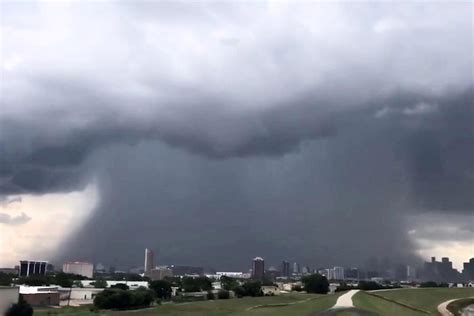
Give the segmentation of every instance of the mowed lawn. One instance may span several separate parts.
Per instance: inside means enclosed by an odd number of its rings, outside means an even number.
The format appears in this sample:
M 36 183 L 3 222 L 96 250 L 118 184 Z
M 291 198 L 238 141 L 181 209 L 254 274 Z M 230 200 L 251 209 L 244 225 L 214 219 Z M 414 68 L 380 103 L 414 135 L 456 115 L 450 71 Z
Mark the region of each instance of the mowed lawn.
M 373 296 L 362 291 L 359 291 L 353 298 L 353 304 L 357 307 L 369 311 L 376 313 L 377 315 L 390 316 L 418 316 L 427 315 L 426 313 L 418 312 L 405 307 L 395 303 L 387 301 L 383 299 Z
M 330 295 L 298 294 L 291 293 L 270 297 L 247 297 L 239 299 L 235 299 L 181 303 L 177 304 L 171 303 L 163 303 L 162 305 L 147 309 L 127 311 L 100 311 L 100 313 L 92 313 L 85 307 L 76 308 L 46 309 L 36 309 L 34 315 L 43 315 L 98 316 L 149 316 L 154 315 L 181 316 L 196 316 L 207 315 L 211 316 L 232 315 L 273 315 L 277 316 L 296 315 L 311 315 L 316 312 L 325 310 L 334 305 L 337 299 L 340 294 Z
M 437 311 L 437 306 L 441 303 L 448 300 L 457 298 L 474 297 L 474 288 L 424 288 L 422 289 L 405 289 L 389 291 L 383 291 L 375 292 L 374 294 L 412 306 L 432 313 L 436 315 Z

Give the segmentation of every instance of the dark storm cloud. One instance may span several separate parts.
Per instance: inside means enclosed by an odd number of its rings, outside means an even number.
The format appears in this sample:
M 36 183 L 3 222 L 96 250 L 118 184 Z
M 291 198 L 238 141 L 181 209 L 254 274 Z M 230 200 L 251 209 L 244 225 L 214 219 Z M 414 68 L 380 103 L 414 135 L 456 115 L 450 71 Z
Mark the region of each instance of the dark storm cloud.
M 79 189 L 97 178 L 101 202 L 90 221 L 64 248 L 63 256 L 70 258 L 76 250 L 84 258 L 131 265 L 145 246 L 158 247 L 165 261 L 190 261 L 195 264 L 210 264 L 215 252 L 222 255 L 218 263 L 229 267 L 242 267 L 244 258 L 261 254 L 278 261 L 283 254 L 314 264 L 360 261 L 368 255 L 411 257 L 414 251 L 405 224 L 405 215 L 415 212 L 447 212 L 468 215 L 473 211 L 473 165 L 472 46 L 472 4 L 386 4 L 370 7 L 360 4 L 282 4 L 266 3 L 250 7 L 242 5 L 120 3 L 38 3 L 34 6 L 2 2 L 6 17 L 2 20 L 3 50 L 0 125 L 0 194 L 65 192 Z

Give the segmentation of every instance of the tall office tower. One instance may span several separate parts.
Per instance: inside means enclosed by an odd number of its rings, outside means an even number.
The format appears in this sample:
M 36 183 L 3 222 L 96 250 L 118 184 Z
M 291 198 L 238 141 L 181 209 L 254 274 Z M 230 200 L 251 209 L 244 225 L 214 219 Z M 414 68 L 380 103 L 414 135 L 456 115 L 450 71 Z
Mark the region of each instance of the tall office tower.
M 285 277 L 289 277 L 291 273 L 290 272 L 290 263 L 287 261 L 283 261 L 282 264 L 282 276 Z
M 144 269 L 145 275 L 150 274 L 151 271 L 155 268 L 154 263 L 154 252 L 151 250 L 147 248 L 145 250 L 145 256 Z
M 257 257 L 253 259 L 252 270 L 252 277 L 255 279 L 263 279 L 264 275 L 264 259 L 260 257 Z

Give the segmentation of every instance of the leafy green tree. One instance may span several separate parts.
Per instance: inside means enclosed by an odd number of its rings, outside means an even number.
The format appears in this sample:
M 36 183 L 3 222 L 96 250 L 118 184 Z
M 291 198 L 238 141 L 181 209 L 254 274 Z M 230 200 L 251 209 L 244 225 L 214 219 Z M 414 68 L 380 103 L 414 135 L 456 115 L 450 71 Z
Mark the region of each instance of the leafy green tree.
M 33 308 L 20 296 L 19 302 L 10 306 L 10 308 L 6 311 L 5 316 L 29 316 L 33 315 Z
M 234 290 L 238 285 L 239 287 L 239 282 L 234 278 L 225 276 L 221 276 L 220 280 L 222 287 L 226 290 Z
M 241 298 L 245 296 L 246 296 L 246 291 L 244 287 L 239 285 L 240 286 L 235 287 L 233 290 L 235 294 L 235 295 L 237 298 Z
M 212 283 L 210 279 L 206 277 L 198 277 L 194 278 L 190 277 L 184 277 L 182 281 L 182 287 L 185 292 L 195 292 L 212 290 Z
M 258 296 L 262 296 L 263 294 L 262 290 L 261 289 L 261 283 L 260 281 L 250 280 L 243 284 L 243 289 L 244 287 L 245 292 L 244 296 L 251 296 L 253 297 Z
M 326 294 L 329 292 L 329 283 L 326 277 L 319 274 L 310 274 L 312 275 L 302 277 L 302 281 L 304 285 L 304 290 L 309 293 Z
M 428 282 L 424 282 L 420 284 L 421 289 L 422 288 L 437 287 L 438 287 L 438 284 L 436 282 L 432 281 L 426 281 Z
M 228 299 L 230 298 L 230 294 L 228 290 L 219 290 L 217 294 L 219 300 L 220 299 Z
M 206 297 L 207 295 L 207 299 L 210 300 L 214 300 L 215 298 L 215 296 L 213 292 L 212 291 L 208 291 Z
M 76 280 L 74 281 L 72 286 L 78 288 L 83 288 L 84 286 L 81 281 L 82 280 Z
M 0 273 L 0 286 L 10 286 L 12 282 L 12 276 L 13 275 L 1 272 Z
M 97 279 L 97 280 L 91 283 L 91 285 L 92 285 L 96 288 L 106 288 L 107 286 L 107 281 L 103 279 Z
M 16 283 L 18 284 L 22 284 L 30 286 L 47 286 L 51 284 L 52 283 L 50 278 L 46 276 L 36 275 L 31 275 L 33 276 L 23 277 L 19 278 Z
M 157 281 L 153 281 L 149 282 L 149 288 L 155 292 L 156 297 L 160 298 L 161 299 L 170 299 L 171 297 L 172 291 L 171 284 L 169 281 L 163 280 L 155 280 Z
M 115 288 L 124 290 L 128 290 L 129 288 L 129 286 L 127 284 L 123 283 L 118 283 L 116 284 L 111 286 L 111 288 Z
M 360 289 L 366 291 L 377 290 L 384 289 L 385 287 L 378 283 L 373 281 L 360 281 L 358 287 Z
M 153 291 L 146 289 L 138 289 L 134 291 L 123 290 L 119 289 L 106 289 L 102 292 L 97 294 L 94 300 L 94 306 L 101 309 L 124 309 L 141 307 L 145 307 L 150 305 L 154 300 Z
M 52 281 L 52 283 L 56 284 L 62 287 L 72 287 L 75 277 L 76 276 L 72 274 L 68 274 L 61 272 L 59 273 L 57 273 Z

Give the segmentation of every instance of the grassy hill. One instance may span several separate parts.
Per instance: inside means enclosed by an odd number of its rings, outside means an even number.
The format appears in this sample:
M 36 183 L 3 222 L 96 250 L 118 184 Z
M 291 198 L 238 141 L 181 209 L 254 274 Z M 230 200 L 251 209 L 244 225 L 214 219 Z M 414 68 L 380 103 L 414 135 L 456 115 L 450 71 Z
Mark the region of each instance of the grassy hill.
M 376 292 L 377 295 L 421 309 L 428 311 L 435 314 L 437 313 L 437 306 L 441 303 L 448 300 L 458 298 L 470 297 L 474 296 L 474 288 L 424 288 L 422 289 L 406 289 L 391 291 L 386 291 Z
M 253 315 L 257 316 L 264 315 L 280 316 L 301 315 L 311 315 L 316 312 L 326 310 L 336 303 L 337 297 L 341 294 L 331 295 L 325 295 L 303 294 L 292 293 L 277 296 L 267 297 L 248 297 L 237 299 L 192 302 L 176 304 L 174 303 L 166 303 L 152 308 L 132 311 L 101 311 L 99 314 L 90 312 L 88 307 L 67 308 L 53 309 L 36 309 L 34 315 L 57 315 L 80 316 L 139 316 L 163 315 L 170 316 L 202 316 L 207 315 L 212 316 L 235 315 Z

